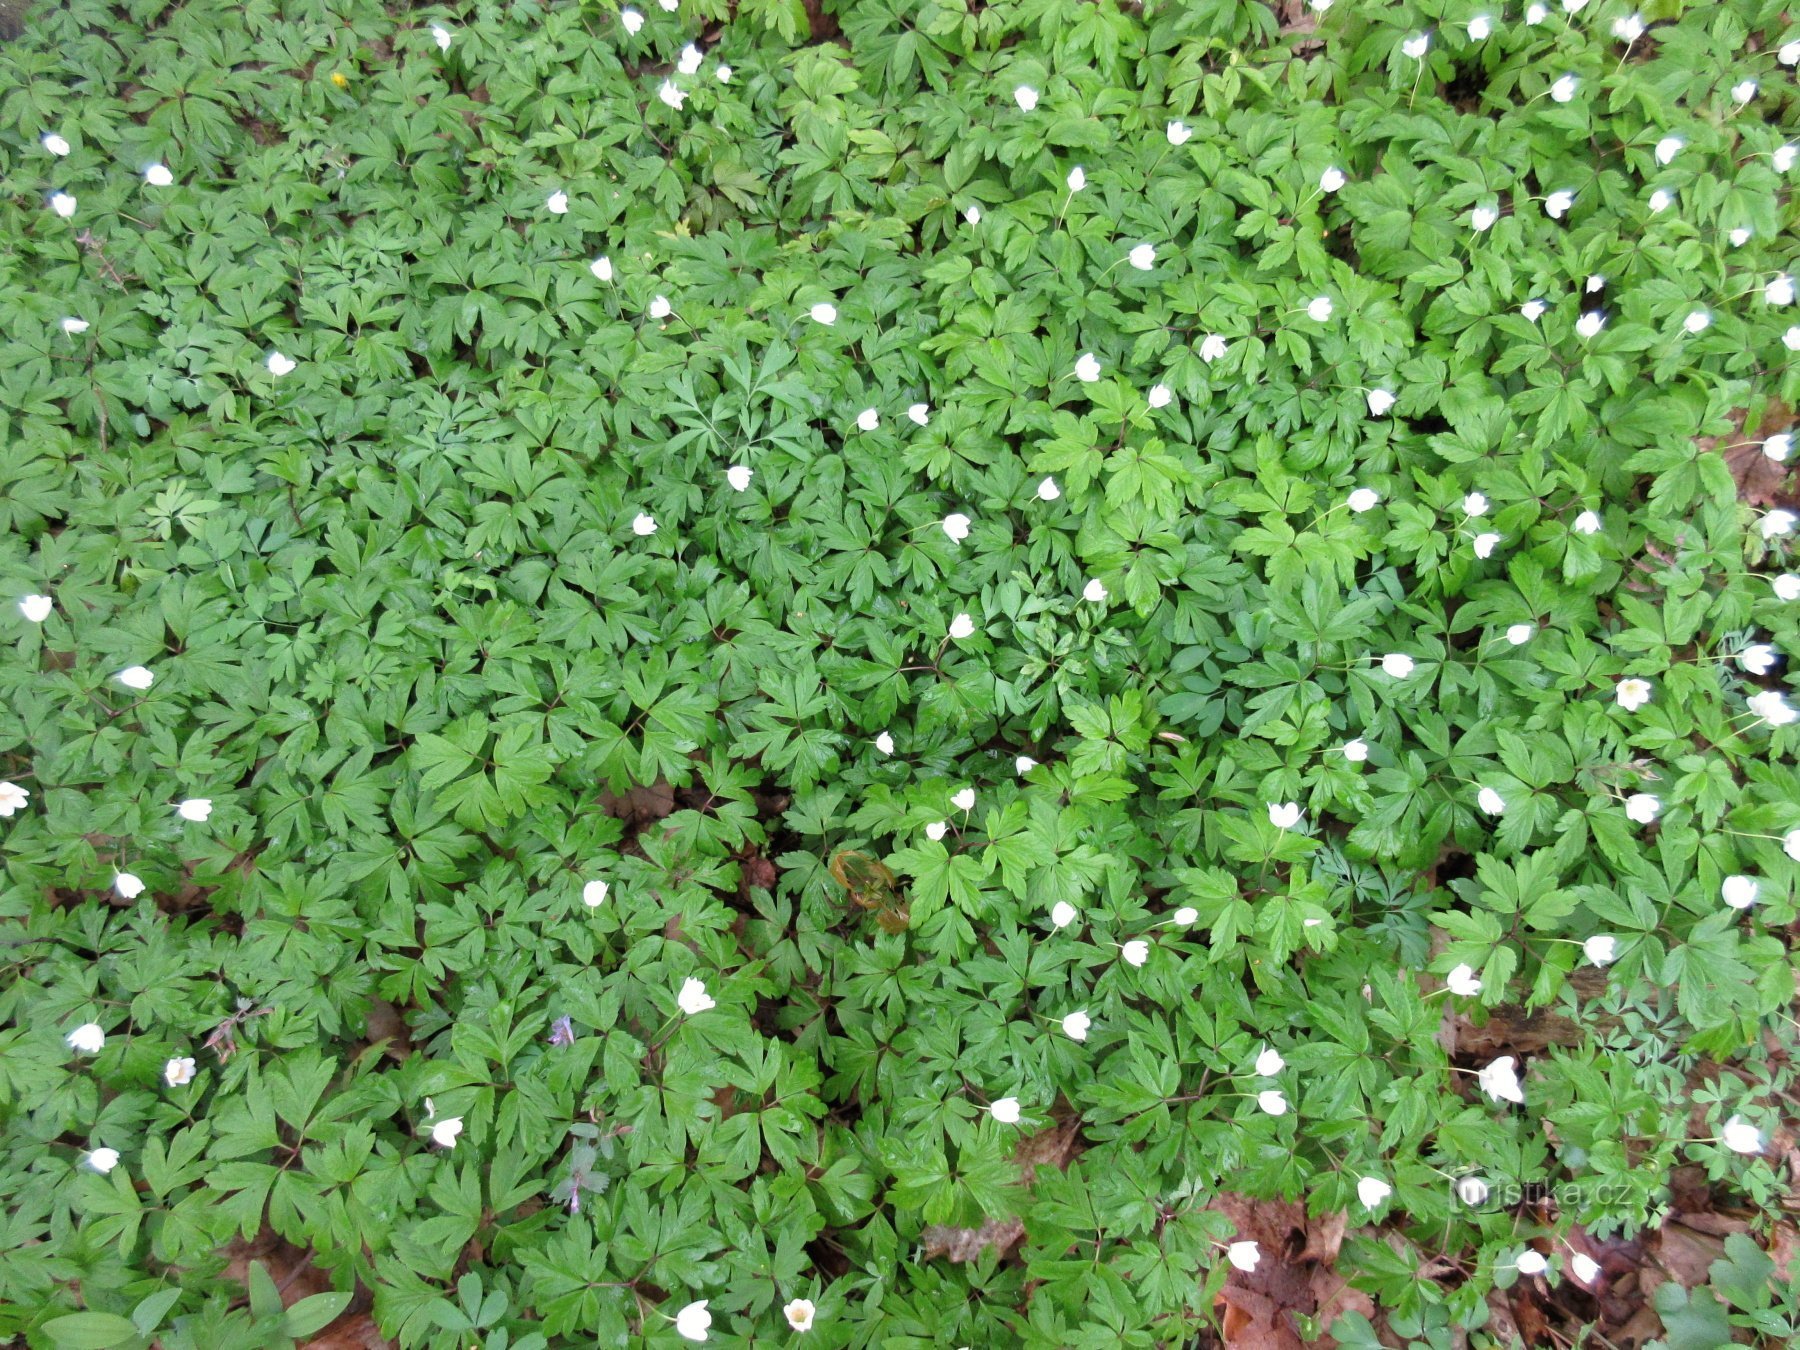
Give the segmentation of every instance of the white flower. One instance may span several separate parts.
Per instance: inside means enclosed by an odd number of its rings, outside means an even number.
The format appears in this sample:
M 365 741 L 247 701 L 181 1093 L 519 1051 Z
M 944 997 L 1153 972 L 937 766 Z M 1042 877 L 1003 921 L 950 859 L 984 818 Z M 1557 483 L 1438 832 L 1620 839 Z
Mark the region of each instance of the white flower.
M 977 226 L 982 218 L 981 212 L 978 205 L 971 204 L 964 213 L 965 222 L 971 226 Z
M 1773 727 L 1785 726 L 1800 718 L 1800 712 L 1789 706 L 1780 691 L 1761 691 L 1745 700 L 1749 709 Z
M 1395 678 L 1404 678 L 1412 673 L 1416 665 L 1411 657 L 1402 653 L 1389 653 L 1380 658 L 1381 669 L 1388 675 Z
M 1765 541 L 1780 536 L 1788 535 L 1794 528 L 1797 519 L 1794 513 L 1786 510 L 1772 510 L 1765 515 L 1760 523 L 1760 531 Z
M 675 1319 L 676 1330 L 680 1336 L 689 1341 L 705 1342 L 712 1320 L 707 1308 L 708 1299 L 690 1303 L 679 1310 Z
M 1469 39 L 1475 42 L 1485 41 L 1492 34 L 1492 21 L 1489 15 L 1480 14 L 1469 20 L 1466 26 Z
M 1790 574 L 1782 574 L 1772 579 L 1772 587 L 1778 599 L 1788 603 L 1800 599 L 1800 575 Z
M 447 1150 L 453 1148 L 463 1128 L 463 1120 L 459 1117 L 449 1117 L 437 1121 L 431 1125 L 431 1137 L 434 1144 Z
M 65 157 L 71 153 L 71 144 L 63 137 L 55 133 L 47 132 L 40 137 L 40 143 L 46 151 L 56 157 Z
M 1784 174 L 1790 171 L 1800 156 L 1800 146 L 1790 143 L 1781 146 L 1771 153 L 1771 161 L 1776 172 Z
M 668 318 L 672 313 L 672 304 L 667 298 L 661 295 L 655 295 L 652 300 L 647 311 L 649 317 L 653 320 L 659 321 Z
M 104 1174 L 110 1173 L 119 1163 L 121 1154 L 115 1149 L 102 1147 L 85 1154 L 84 1163 L 97 1173 Z
M 174 181 L 174 176 L 168 167 L 160 163 L 153 163 L 145 168 L 144 175 L 147 185 L 155 187 L 167 187 L 172 185 Z
M 1020 1105 L 1017 1099 L 1012 1097 L 1004 1097 L 993 1102 L 988 1109 L 995 1120 L 1004 1124 L 1017 1124 L 1021 1117 Z
M 1688 334 L 1698 334 L 1710 326 L 1711 320 L 1710 313 L 1704 309 L 1697 309 L 1690 312 L 1683 320 L 1683 327 Z
M 875 737 L 873 742 L 879 752 L 886 756 L 891 756 L 895 750 L 895 743 L 889 731 L 884 730 Z
M 693 1016 L 713 1008 L 717 1005 L 713 998 L 708 995 L 703 981 L 694 977 L 687 977 L 678 994 L 678 1006 L 683 1013 Z
M 1227 343 L 1223 336 L 1216 334 L 1208 334 L 1201 342 L 1198 354 L 1204 362 L 1210 364 L 1224 357 L 1227 351 Z
M 1061 1019 L 1061 1028 L 1066 1035 L 1075 1041 L 1086 1041 L 1091 1025 L 1091 1020 L 1086 1010 L 1072 1012 Z
M 1562 6 L 1565 12 L 1572 15 L 1578 12 L 1586 6 L 1589 0 L 1562 0 Z
M 63 191 L 55 191 L 48 199 L 51 210 L 60 218 L 67 219 L 71 218 L 77 209 L 77 200 L 73 195 Z
M 1644 33 L 1645 25 L 1640 15 L 1634 13 L 1614 20 L 1611 26 L 1612 35 L 1630 45 L 1636 42 Z
M 1742 247 L 1752 236 L 1752 231 L 1750 227 L 1739 227 L 1731 230 L 1728 234 L 1728 241 L 1734 247 Z
M 567 213 L 569 205 L 569 199 L 566 191 L 558 190 L 550 193 L 546 200 L 546 208 L 552 215 L 562 215 Z
M 1331 318 L 1333 311 L 1333 303 L 1329 296 L 1320 296 L 1311 300 L 1306 307 L 1306 313 L 1313 322 L 1324 323 Z
M 1489 1196 L 1489 1188 L 1485 1180 L 1478 1176 L 1470 1175 L 1459 1178 L 1455 1184 L 1454 1190 L 1459 1200 L 1466 1205 L 1472 1207 L 1482 1204 Z
M 1254 1060 L 1254 1072 L 1260 1077 L 1271 1077 L 1280 1073 L 1285 1066 L 1285 1059 L 1272 1047 L 1265 1047 Z
M 1656 162 L 1660 165 L 1667 166 L 1685 145 L 1684 138 L 1671 135 L 1661 138 L 1656 144 L 1653 151 Z
M 1548 18 L 1548 8 L 1541 3 L 1534 2 L 1527 7 L 1525 14 L 1525 22 L 1530 26 L 1536 26 L 1541 24 Z
M 1037 766 L 1037 761 L 1027 755 L 1020 755 L 1015 758 L 1015 771 L 1018 776 L 1024 776 Z
M 1635 793 L 1625 799 L 1625 811 L 1628 818 L 1635 823 L 1645 825 L 1654 822 L 1660 812 L 1661 806 L 1660 799 L 1653 794 Z
M 1485 532 L 1477 535 L 1473 542 L 1473 550 L 1478 558 L 1485 559 L 1489 558 L 1497 546 L 1502 542 L 1503 536 L 1494 532 Z
M 831 326 L 837 321 L 838 312 L 835 306 L 827 302 L 820 302 L 812 306 L 810 310 L 810 317 L 816 322 L 822 325 Z
M 271 375 L 278 378 L 283 377 L 293 372 L 297 366 L 297 362 L 279 351 L 273 351 L 267 358 L 265 364 L 268 371 Z
M 452 35 L 450 31 L 438 24 L 432 24 L 429 29 L 440 52 L 448 52 L 452 43 Z
M 941 523 L 941 527 L 946 535 L 954 542 L 959 543 L 967 539 L 970 531 L 970 519 L 966 514 L 954 513 L 946 516 Z
M 923 427 L 928 424 L 930 415 L 930 408 L 929 404 L 921 402 L 910 405 L 907 410 L 907 416 L 916 426 Z
M 952 805 L 960 811 L 967 812 L 973 809 L 976 801 L 976 793 L 972 787 L 964 787 L 952 796 Z
M 1178 147 L 1184 144 L 1191 138 L 1192 132 L 1183 122 L 1177 120 L 1168 122 L 1166 129 L 1166 135 L 1169 146 Z
M 1585 957 L 1596 966 L 1604 966 L 1614 961 L 1617 957 L 1617 942 L 1615 937 L 1608 935 L 1594 935 L 1585 940 L 1582 945 Z
M 945 821 L 935 821 L 926 825 L 925 832 L 928 838 L 934 842 L 940 841 L 945 837 L 948 827 Z
M 192 1057 L 175 1057 L 166 1061 L 163 1074 L 167 1086 L 173 1088 L 187 1085 L 193 1081 L 197 1072 L 196 1060 Z
M 785 1305 L 782 1310 L 784 1316 L 793 1331 L 800 1332 L 809 1331 L 813 1326 L 816 1313 L 815 1305 L 810 1299 L 798 1298 Z
M 1618 706 L 1628 712 L 1635 712 L 1651 700 L 1652 694 L 1652 687 L 1648 681 L 1635 677 L 1629 677 L 1619 681 L 1615 689 L 1615 696 Z
M 1177 909 L 1172 917 L 1172 921 L 1179 926 L 1191 926 L 1199 920 L 1199 911 L 1193 906 L 1184 906 Z
M 1331 193 L 1338 191 L 1345 185 L 1346 177 L 1339 168 L 1333 166 L 1327 168 L 1321 175 L 1319 185 L 1322 192 Z
M 1246 1273 L 1254 1271 L 1260 1259 L 1260 1251 L 1257 1243 L 1251 1239 L 1230 1243 L 1227 1249 L 1227 1259 L 1233 1267 Z
M 65 1041 L 69 1048 L 79 1053 L 96 1054 L 105 1046 L 105 1035 L 103 1029 L 96 1023 L 89 1022 L 78 1026 L 65 1035 Z
M 861 431 L 872 432 L 878 428 L 880 419 L 878 411 L 870 406 L 857 415 L 856 424 Z
M 1738 1115 L 1733 1115 L 1723 1125 L 1721 1131 L 1721 1141 L 1732 1151 L 1742 1154 L 1756 1154 L 1761 1152 L 1764 1143 L 1762 1132 Z
M 1096 604 L 1104 603 L 1108 597 L 1108 591 L 1104 585 L 1098 578 L 1088 580 L 1081 595 L 1085 602 Z
M 960 640 L 965 639 L 973 635 L 975 631 L 975 626 L 970 616 L 966 613 L 958 613 L 953 619 L 949 627 L 948 633 L 951 640 Z
M 1101 378 L 1102 371 L 1101 364 L 1091 352 L 1082 354 L 1078 359 L 1074 368 L 1074 373 L 1079 380 L 1085 383 L 1095 382 Z
M 639 537 L 648 537 L 654 535 L 657 529 L 657 523 L 654 517 L 647 513 L 639 513 L 634 518 L 631 524 L 632 532 Z
M 1521 306 L 1520 313 L 1529 321 L 1535 323 L 1547 311 L 1547 306 L 1544 301 L 1537 299 L 1531 299 Z
M 1035 88 L 1027 85 L 1019 85 L 1013 92 L 1018 107 L 1025 112 L 1034 111 L 1038 104 L 1039 94 Z
M 1549 91 L 1552 100 L 1560 104 L 1566 104 L 1572 100 L 1577 90 L 1579 82 L 1576 76 L 1572 74 L 1564 74 L 1553 83 Z
M 728 468 L 726 472 L 726 478 L 729 486 L 735 491 L 742 492 L 748 490 L 754 472 L 747 466 L 735 465 Z
M 1373 1209 L 1385 1201 L 1392 1193 L 1392 1186 L 1379 1178 L 1363 1177 L 1357 1183 L 1357 1194 L 1360 1202 L 1367 1208 Z
M 1571 190 L 1557 190 L 1547 196 L 1544 203 L 1546 212 L 1554 219 L 1560 219 L 1571 207 L 1575 198 L 1575 193 Z
M 204 822 L 209 818 L 213 808 L 211 799 L 187 799 L 177 805 L 177 814 L 184 820 L 197 823 Z
M 1147 397 L 1148 406 L 1152 409 L 1160 409 L 1170 405 L 1173 397 L 1172 392 L 1165 384 L 1155 384 L 1148 392 Z
M 1491 205 L 1481 205 L 1473 209 L 1471 216 L 1471 226 L 1477 232 L 1486 232 L 1498 221 L 1500 213 L 1497 206 Z
M 642 28 L 645 21 L 644 17 L 640 12 L 629 8 L 621 11 L 620 19 L 628 34 L 635 36 Z
M 18 608 L 21 614 L 27 621 L 42 624 L 54 610 L 54 602 L 52 598 L 41 594 L 30 594 L 22 597 L 18 602 Z
M 124 899 L 134 899 L 146 889 L 145 883 L 136 875 L 128 872 L 117 872 L 114 879 L 114 889 Z
M 1299 823 L 1302 815 L 1302 808 L 1295 801 L 1286 803 L 1268 803 L 1267 808 L 1268 818 L 1271 824 L 1283 830 L 1290 829 Z
M 91 325 L 89 321 L 77 317 L 69 316 L 60 320 L 61 331 L 67 336 L 75 336 L 87 332 Z
M 1505 634 L 1507 641 L 1514 646 L 1520 646 L 1530 641 L 1535 634 L 1535 626 L 1529 623 L 1518 623 L 1508 627 Z
M 1142 939 L 1134 939 L 1122 944 L 1120 949 L 1123 959 L 1134 968 L 1140 968 L 1147 962 L 1149 951 L 1149 943 Z
M 1472 997 L 1480 992 L 1483 982 L 1475 975 L 1471 966 L 1464 963 L 1456 966 L 1451 970 L 1446 978 L 1446 986 L 1452 994 L 1464 997 Z
M 1589 311 L 1582 314 L 1575 325 L 1577 333 L 1584 339 L 1590 339 L 1598 335 L 1605 323 L 1605 317 L 1600 311 Z
M 1756 675 L 1766 675 L 1779 659 L 1779 654 L 1771 644 L 1752 644 L 1739 654 L 1738 659 L 1745 669 Z
M 1078 165 L 1071 169 L 1066 179 L 1067 186 L 1071 194 L 1085 190 L 1086 182 L 1085 172 L 1082 166 Z
M 1286 1113 L 1289 1104 L 1281 1090 L 1269 1089 L 1258 1093 L 1256 1098 L 1258 1106 L 1263 1112 L 1272 1116 L 1280 1116 Z
M 140 691 L 147 690 L 151 687 L 155 678 L 153 672 L 141 665 L 134 665 L 121 670 L 116 677 L 120 683 L 131 689 Z
M 686 95 L 685 91 L 675 85 L 672 81 L 664 80 L 658 88 L 658 99 L 672 109 L 679 110 L 683 107 Z
M 1477 1073 L 1479 1087 L 1493 1100 L 1523 1104 L 1524 1100 L 1522 1089 L 1516 1074 L 1516 1058 L 1509 1055 L 1498 1058 Z
M 604 283 L 611 283 L 614 278 L 614 271 L 609 257 L 601 256 L 593 260 L 590 264 L 590 271 L 595 278 Z
M 1748 909 L 1758 900 L 1760 888 L 1759 883 L 1755 878 L 1743 875 L 1733 875 L 1725 878 L 1721 887 L 1721 895 L 1724 902 L 1731 908 L 1738 910 Z
M 1576 1281 L 1585 1285 L 1593 1285 L 1600 1272 L 1600 1267 L 1597 1261 L 1585 1253 L 1575 1252 L 1570 1259 L 1571 1272 Z
M 1404 56 L 1413 59 L 1420 59 L 1425 55 L 1429 45 L 1429 34 L 1421 33 L 1410 36 L 1400 45 Z
M 1348 761 L 1358 763 L 1367 761 L 1369 754 L 1369 745 L 1363 740 L 1359 738 L 1346 743 L 1342 748 L 1342 753 Z
M 1514 1265 L 1521 1275 L 1530 1276 L 1541 1275 L 1547 1268 L 1547 1260 L 1543 1255 L 1532 1249 L 1527 1248 L 1519 1254 Z
M 1596 293 L 1604 289 L 1607 279 L 1601 274 L 1592 274 L 1586 278 L 1585 288 L 1587 293 Z
M 1390 391 L 1383 389 L 1373 389 L 1368 391 L 1366 398 L 1367 405 L 1370 415 L 1379 417 L 1385 415 L 1394 405 L 1397 397 Z
M 1778 51 L 1778 59 L 1782 64 L 1792 66 L 1800 63 L 1800 40 L 1794 40 L 1783 45 Z
M 1155 248 L 1153 244 L 1143 243 L 1132 248 L 1128 255 L 1129 264 L 1136 270 L 1149 271 L 1155 266 Z
M 608 881 L 601 879 L 585 882 L 582 892 L 583 904 L 590 908 L 597 908 L 603 905 L 607 899 L 610 887 Z
M 1078 915 L 1074 906 L 1067 901 L 1058 901 L 1053 907 L 1051 914 L 1053 930 L 1058 931 L 1074 923 Z
M 8 818 L 27 806 L 29 794 L 27 790 L 16 784 L 9 781 L 0 783 L 0 818 Z
M 1758 88 L 1758 82 L 1752 79 L 1746 79 L 1733 86 L 1730 92 L 1734 101 L 1740 105 L 1748 102 L 1756 95 Z
M 1506 804 L 1500 793 L 1491 787 L 1484 786 L 1479 790 L 1477 801 L 1479 809 L 1490 816 L 1499 816 L 1506 810 Z
M 679 0 L 658 0 L 659 7 L 666 12 L 676 12 L 679 5 Z
M 697 73 L 704 59 L 702 51 L 694 44 L 690 43 L 683 47 L 678 57 L 677 68 L 678 73 L 684 76 L 691 76 Z
M 1374 490 L 1367 488 L 1359 488 L 1354 490 L 1349 494 L 1346 504 L 1351 511 L 1358 514 L 1366 512 L 1374 508 L 1380 501 L 1379 495 Z
M 1653 214 L 1660 213 L 1668 208 L 1673 203 L 1673 195 L 1669 190 L 1659 188 L 1652 192 L 1649 199 L 1649 209 Z
M 1593 510 L 1583 510 L 1576 518 L 1572 526 L 1573 530 L 1579 534 L 1591 536 L 1598 533 L 1602 527 L 1600 516 Z
M 1773 305 L 1784 306 L 1794 303 L 1796 290 L 1791 274 L 1779 273 L 1764 286 L 1764 295 L 1766 302 Z

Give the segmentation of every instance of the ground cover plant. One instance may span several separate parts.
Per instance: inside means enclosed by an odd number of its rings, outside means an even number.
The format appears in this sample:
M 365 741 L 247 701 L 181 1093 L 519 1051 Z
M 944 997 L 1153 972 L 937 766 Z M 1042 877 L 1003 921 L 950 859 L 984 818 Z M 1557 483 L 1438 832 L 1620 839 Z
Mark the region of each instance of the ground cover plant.
M 1800 388 L 1792 243 L 1797 33 L 1778 4 L 1027 0 L 661 0 L 648 6 L 77 0 L 37 8 L 0 52 L 0 952 L 0 1335 L 37 1347 L 766 1345 L 915 1347 L 1785 1345 L 1795 1332 L 1797 725 L 1786 687 L 1800 597 L 1790 431 Z

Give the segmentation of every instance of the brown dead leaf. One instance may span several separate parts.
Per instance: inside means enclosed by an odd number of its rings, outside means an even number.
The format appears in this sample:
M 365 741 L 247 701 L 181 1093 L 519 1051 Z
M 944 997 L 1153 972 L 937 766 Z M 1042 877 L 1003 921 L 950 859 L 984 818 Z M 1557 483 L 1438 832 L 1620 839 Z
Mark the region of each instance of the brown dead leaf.
M 412 1046 L 406 1021 L 394 1005 L 382 999 L 371 1000 L 366 1020 L 366 1036 L 371 1044 L 384 1043 L 383 1052 L 395 1060 L 404 1061 L 411 1052 Z
M 621 820 L 627 832 L 637 832 L 647 825 L 670 815 L 675 808 L 674 788 L 664 779 L 659 778 L 656 783 L 646 786 L 634 786 L 621 796 L 602 788 L 599 795 L 600 803 L 604 812 Z
M 1350 1302 L 1332 1268 L 1346 1231 L 1347 1217 L 1339 1212 L 1309 1220 L 1302 1206 L 1278 1200 L 1261 1200 L 1234 1194 L 1217 1196 L 1209 1207 L 1225 1215 L 1237 1230 L 1235 1240 L 1255 1240 L 1262 1256 L 1253 1271 L 1232 1270 L 1218 1298 L 1224 1309 L 1224 1341 L 1231 1350 L 1300 1350 L 1304 1346 L 1291 1314 L 1315 1315 L 1329 1298 L 1336 1309 L 1363 1310 L 1357 1302 Z
M 923 1257 L 927 1260 L 942 1256 L 953 1262 L 960 1263 L 975 1260 L 985 1248 L 993 1247 L 1002 1259 L 1023 1240 L 1026 1227 L 1018 1218 L 990 1219 L 978 1228 L 959 1228 L 935 1224 L 926 1228 L 922 1235 L 924 1246 Z
M 371 1316 L 366 1313 L 346 1314 L 305 1344 L 304 1350 L 389 1350 L 393 1343 L 382 1335 Z
M 1761 451 L 1761 441 L 1766 435 L 1788 427 L 1793 421 L 1793 411 L 1778 401 L 1772 401 L 1763 409 L 1754 434 L 1745 436 L 1748 409 L 1733 409 L 1730 413 L 1731 430 L 1724 437 L 1698 437 L 1695 442 L 1703 452 L 1721 453 L 1737 485 L 1740 499 L 1751 506 L 1768 506 L 1786 502 L 1790 496 L 1782 491 L 1790 472 L 1789 465 L 1773 462 Z
M 1800 1251 L 1800 1231 L 1793 1222 L 1783 1220 L 1774 1224 L 1767 1251 L 1774 1264 L 1776 1278 L 1785 1285 L 1793 1278 L 1795 1252 Z

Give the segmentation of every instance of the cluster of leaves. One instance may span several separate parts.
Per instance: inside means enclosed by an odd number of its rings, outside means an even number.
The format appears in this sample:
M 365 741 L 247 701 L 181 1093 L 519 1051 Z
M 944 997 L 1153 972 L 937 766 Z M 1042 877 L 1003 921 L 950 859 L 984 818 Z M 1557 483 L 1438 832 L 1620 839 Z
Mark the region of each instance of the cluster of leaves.
M 1796 649 L 1786 471 L 1772 447 L 1800 400 L 1800 333 L 1774 282 L 1791 262 L 1792 84 L 1776 0 L 1661 1 L 1627 42 L 1618 0 L 1524 15 L 1463 0 L 1341 0 L 1285 26 L 1263 2 L 725 0 L 389 11 L 371 0 L 75 0 L 41 8 L 0 55 L 0 522 L 0 776 L 23 796 L 1 823 L 0 1332 L 44 1345 L 264 1346 L 307 1335 L 340 1309 L 224 1278 L 231 1246 L 271 1232 L 300 1247 L 401 1346 L 676 1343 L 676 1310 L 706 1299 L 720 1339 L 789 1336 L 784 1304 L 812 1299 L 822 1345 L 1188 1345 L 1231 1273 L 1224 1191 L 1351 1214 L 1340 1267 L 1379 1321 L 1478 1328 L 1530 1249 L 1564 1282 L 1571 1234 L 1635 1234 L 1661 1219 L 1672 1169 L 1696 1165 L 1767 1234 L 1783 1184 L 1767 1157 L 1718 1143 L 1730 1117 L 1775 1138 L 1791 1094 L 1797 728 L 1744 709 L 1785 678 L 1747 648 Z M 1484 1096 L 1459 1033 L 1502 1003 L 1561 1011 L 1581 1034 L 1519 1051 L 1524 1104 Z M 1452 1182 L 1468 1172 L 1568 1185 L 1564 1207 L 1462 1203 Z M 1756 1299 L 1748 1238 L 1725 1284 L 1736 1325 L 1780 1343 L 1795 1309 Z M 1019 1225 L 947 1262 L 926 1231 Z M 1060 1166 L 1021 1164 L 1020 1140 L 1054 1125 Z M 1756 903 L 1722 904 L 1726 879 L 1750 876 Z M 1617 959 L 1577 971 L 1603 935 Z

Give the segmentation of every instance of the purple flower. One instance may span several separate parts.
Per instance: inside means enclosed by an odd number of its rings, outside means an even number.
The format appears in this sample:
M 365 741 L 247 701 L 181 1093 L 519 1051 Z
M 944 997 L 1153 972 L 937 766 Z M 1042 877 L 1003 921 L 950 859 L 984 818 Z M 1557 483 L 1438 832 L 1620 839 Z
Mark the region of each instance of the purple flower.
M 549 1042 L 552 1046 L 572 1046 L 575 1042 L 571 1016 L 565 1015 L 555 1019 L 552 1026 Z

